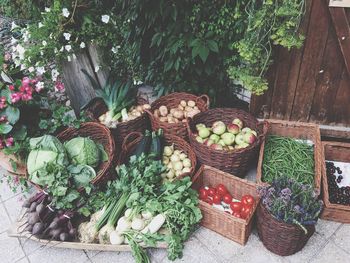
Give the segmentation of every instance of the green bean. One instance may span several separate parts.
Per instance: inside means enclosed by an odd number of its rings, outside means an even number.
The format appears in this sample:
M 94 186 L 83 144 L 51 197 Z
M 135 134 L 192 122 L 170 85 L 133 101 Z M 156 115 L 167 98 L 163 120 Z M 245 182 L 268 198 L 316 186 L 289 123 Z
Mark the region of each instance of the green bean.
M 313 184 L 314 166 L 314 158 L 313 147 L 304 142 L 297 141 L 291 138 L 272 135 L 266 139 L 264 154 L 262 171 L 263 169 L 263 181 L 271 183 L 275 179 L 281 176 L 284 176 L 295 179 L 300 182 L 307 184 Z

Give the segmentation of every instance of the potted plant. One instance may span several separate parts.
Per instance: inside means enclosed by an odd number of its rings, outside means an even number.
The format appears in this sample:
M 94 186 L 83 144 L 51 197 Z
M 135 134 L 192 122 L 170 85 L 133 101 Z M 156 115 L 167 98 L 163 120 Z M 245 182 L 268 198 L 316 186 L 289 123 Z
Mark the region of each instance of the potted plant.
M 315 226 L 324 203 L 318 199 L 318 195 L 311 185 L 304 185 L 292 179 L 281 177 L 274 181 L 270 186 L 266 186 L 259 188 L 259 193 L 261 197 L 261 202 L 257 211 L 257 226 L 259 237 L 267 249 L 276 254 L 283 256 L 291 255 L 301 250 L 315 231 Z

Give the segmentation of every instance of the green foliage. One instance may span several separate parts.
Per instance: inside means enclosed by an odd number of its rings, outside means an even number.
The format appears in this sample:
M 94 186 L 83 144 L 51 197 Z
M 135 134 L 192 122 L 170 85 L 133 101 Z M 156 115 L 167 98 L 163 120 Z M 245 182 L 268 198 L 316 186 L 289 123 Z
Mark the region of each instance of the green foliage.
M 0 0 L 0 13 L 1 13 L 6 16 L 13 18 L 24 19 L 33 19 L 35 20 L 40 19 L 40 14 L 41 10 L 43 10 L 45 6 L 48 6 L 53 1 L 49 0 Z

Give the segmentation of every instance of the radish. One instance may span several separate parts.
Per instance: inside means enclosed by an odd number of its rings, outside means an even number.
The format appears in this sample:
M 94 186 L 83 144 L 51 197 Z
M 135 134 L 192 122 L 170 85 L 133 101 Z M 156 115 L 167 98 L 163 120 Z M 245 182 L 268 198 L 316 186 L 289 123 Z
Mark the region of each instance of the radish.
M 143 220 L 139 218 L 135 218 L 132 220 L 131 227 L 132 229 L 137 231 L 141 231 L 144 227 L 145 225 L 144 220 Z
M 150 233 L 153 234 L 157 232 L 162 226 L 165 222 L 166 218 L 165 215 L 161 214 L 158 214 L 158 215 L 154 217 L 148 226 L 149 230 Z
M 121 245 L 124 241 L 124 236 L 123 236 L 119 233 L 116 231 L 112 231 L 110 234 L 110 243 L 113 245 Z
M 38 222 L 40 221 L 39 215 L 35 212 L 33 212 L 29 214 L 28 217 L 28 224 L 33 225 Z
M 37 222 L 39 223 L 35 223 L 33 226 L 32 230 L 32 234 L 38 236 L 36 235 L 41 235 L 43 233 L 45 226 L 45 224 L 41 222 Z

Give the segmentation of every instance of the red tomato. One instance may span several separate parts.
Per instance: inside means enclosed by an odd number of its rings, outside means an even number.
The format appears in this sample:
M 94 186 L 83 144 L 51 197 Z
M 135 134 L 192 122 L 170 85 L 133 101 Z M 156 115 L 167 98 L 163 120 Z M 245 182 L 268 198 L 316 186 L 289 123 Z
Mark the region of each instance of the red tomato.
M 227 204 L 231 204 L 232 200 L 232 196 L 231 195 L 227 193 L 227 195 L 226 193 L 223 197 L 223 201 Z
M 213 197 L 216 193 L 216 189 L 212 187 L 209 187 L 208 192 L 208 196 Z
M 244 195 L 242 198 L 241 202 L 245 205 L 253 206 L 254 204 L 254 197 L 250 195 Z
M 241 217 L 245 219 L 249 216 L 252 211 L 252 207 L 248 205 L 243 205 L 241 209 Z
M 219 184 L 218 186 L 217 184 L 216 190 L 217 188 L 217 193 L 221 195 L 222 196 L 223 196 L 228 192 L 226 188 L 223 184 Z
M 238 212 L 233 212 L 232 214 L 234 217 L 241 218 L 241 214 Z
M 207 200 L 203 200 L 210 205 L 213 205 L 213 200 L 210 198 L 205 199 Z
M 239 214 L 240 210 L 241 212 L 242 206 L 241 202 L 232 202 L 230 205 L 230 207 L 233 212 L 238 212 Z
M 204 201 L 208 198 L 208 190 L 204 188 L 200 188 L 199 193 L 199 198 Z
M 216 204 L 220 204 L 221 202 L 221 196 L 219 194 L 215 194 L 213 197 L 213 203 Z

